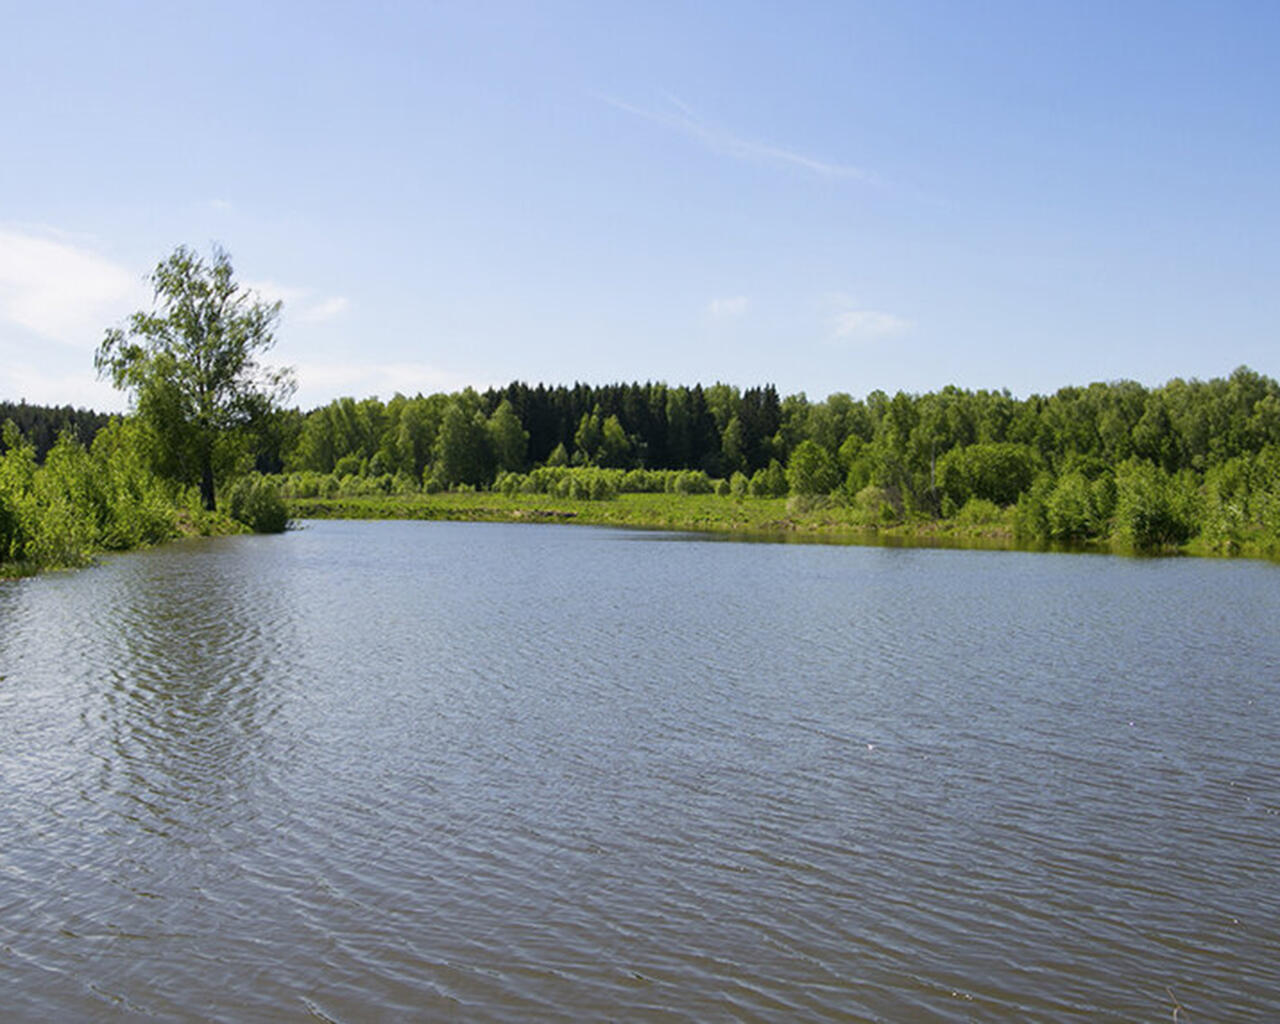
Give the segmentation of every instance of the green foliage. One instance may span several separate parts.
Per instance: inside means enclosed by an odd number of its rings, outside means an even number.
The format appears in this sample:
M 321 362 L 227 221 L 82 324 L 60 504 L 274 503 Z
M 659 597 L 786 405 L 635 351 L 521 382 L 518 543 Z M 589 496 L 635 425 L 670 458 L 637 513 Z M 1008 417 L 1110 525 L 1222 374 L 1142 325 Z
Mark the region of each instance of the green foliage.
M 594 464 L 603 439 L 603 432 L 598 408 L 590 414 L 584 413 L 574 436 L 574 453 L 573 460 L 575 464 Z
M 105 549 L 124 550 L 160 542 L 175 536 L 177 515 L 175 489 L 151 473 L 142 452 L 140 440 L 141 426 L 134 420 L 117 420 L 98 434 L 93 444 L 89 469 L 97 507 L 97 543 Z
M 1044 524 L 1048 538 L 1063 541 L 1078 541 L 1105 536 L 1109 531 L 1109 521 L 1115 506 L 1116 491 L 1114 477 L 1108 472 L 1091 481 L 1082 470 L 1074 470 L 1060 477 L 1053 488 L 1044 499 Z
M 33 448 L 11 428 L 5 428 L 6 452 L 0 459 L 0 562 L 23 563 L 36 568 L 85 564 L 95 550 L 128 548 L 163 540 L 174 534 L 177 514 L 173 494 L 147 467 L 140 452 L 137 424 L 118 421 L 98 432 L 91 453 L 66 432 L 49 451 L 43 466 L 36 465 Z
M 816 402 L 801 394 L 780 399 L 775 389 L 644 384 L 535 388 L 516 382 L 500 390 L 357 401 L 346 397 L 312 412 L 276 411 L 213 444 L 216 475 L 285 464 L 292 472 L 280 482 L 283 496 L 296 501 L 485 490 L 599 501 L 620 494 L 733 496 L 752 515 L 744 499 L 802 498 L 793 508 L 877 527 L 920 523 L 941 515 L 959 526 L 1013 528 L 1023 539 L 1162 547 L 1191 542 L 1197 550 L 1260 552 L 1280 545 L 1280 384 L 1243 367 L 1224 380 L 1171 382 L 1153 390 L 1131 381 L 1096 383 L 1016 400 L 1006 392 L 947 389 L 924 395 L 872 393 L 860 401 L 840 392 Z M 202 486 L 190 455 L 201 446 L 194 421 L 182 419 L 190 403 L 173 383 L 176 355 L 148 347 L 146 334 L 113 332 L 99 353 L 99 368 L 149 386 L 134 393 L 138 413 L 111 476 L 95 445 L 90 453 L 52 443 L 9 459 L 0 498 L 0 558 L 34 550 L 35 519 L 61 524 L 45 538 L 42 557 L 75 557 L 91 521 L 94 546 L 130 546 L 172 530 L 174 493 L 153 471 Z M 47 450 L 52 472 L 38 488 L 34 482 Z M 838 490 L 838 507 L 814 500 Z M 138 313 L 132 326 L 156 327 L 152 321 Z M 174 311 L 157 294 L 164 315 Z
M 34 448 L 21 437 L 13 421 L 6 421 L 3 430 L 5 453 L 0 458 L 0 562 L 19 562 L 26 559 L 30 532 L 34 524 L 32 491 L 36 472 Z
M 232 519 L 243 524 L 256 533 L 277 533 L 286 531 L 289 523 L 288 511 L 275 481 L 257 474 L 252 474 L 240 478 L 230 488 L 227 498 L 227 510 Z
M 91 444 L 98 431 L 106 427 L 113 417 L 106 414 L 67 406 L 57 407 L 33 405 L 24 401 L 18 402 L 0 401 L 0 425 L 12 421 L 21 437 L 33 447 L 36 462 L 40 463 L 62 434 L 69 432 L 77 440 L 87 446 Z M 8 449 L 0 432 L 0 456 Z
M 597 454 L 597 463 L 603 467 L 624 468 L 630 464 L 633 445 L 616 415 L 610 415 L 603 422 L 600 445 Z
M 901 499 L 895 489 L 876 486 L 872 484 L 865 487 L 856 494 L 853 500 L 853 507 L 857 520 L 867 525 L 886 525 L 901 521 L 904 511 Z
M 1015 506 L 1014 524 L 1015 536 L 1022 541 L 1044 542 L 1050 538 L 1050 529 L 1048 513 L 1048 501 L 1055 487 L 1055 481 L 1052 475 L 1046 472 L 1036 476 L 1031 487 L 1020 495 Z
M 972 498 L 982 498 L 1003 506 L 1015 503 L 1020 495 L 1030 487 L 1033 478 L 1035 462 L 1033 453 L 1027 446 L 1008 442 L 972 444 L 966 447 L 952 448 L 939 458 L 936 464 L 936 484 L 942 495 L 960 507 Z
M 361 476 L 365 467 L 361 458 L 355 454 L 348 454 L 338 459 L 333 466 L 333 474 L 340 478 L 350 476 Z
M 871 484 L 883 491 L 896 514 L 912 518 L 956 515 L 973 498 L 1022 509 L 1015 517 L 1023 534 L 1046 540 L 1094 540 L 1111 535 L 1114 510 L 1114 467 L 1135 456 L 1172 475 L 1190 469 L 1207 488 L 1209 471 L 1233 458 L 1253 458 L 1266 445 L 1280 444 L 1280 385 L 1243 367 L 1223 381 L 1174 381 L 1154 390 L 1130 380 L 1063 388 L 1051 395 L 1015 399 L 1005 391 L 968 391 L 951 386 L 927 395 L 871 393 L 860 401 L 840 392 L 816 402 L 801 394 L 780 399 L 775 389 L 625 384 L 547 388 L 515 382 L 500 390 L 409 398 L 397 395 L 389 402 L 341 400 L 306 416 L 289 465 L 329 473 L 344 456 L 357 456 L 365 474 L 404 473 L 437 491 L 457 486 L 492 487 L 499 473 L 526 472 L 533 466 L 596 466 L 642 473 L 688 470 L 726 479 L 733 495 L 735 472 L 747 481 L 738 493 L 760 497 L 834 490 L 819 450 L 832 453 L 841 492 L 851 502 Z M 1209 503 L 1225 546 L 1236 533 L 1251 544 L 1265 531 L 1260 516 L 1235 502 Z M 675 489 L 674 479 L 637 478 L 621 485 L 626 491 Z M 443 419 L 450 407 L 462 412 L 442 434 Z M 1239 508 L 1243 519 L 1231 527 L 1229 508 Z M 788 468 L 780 476 L 769 468 L 775 460 Z M 1031 495 L 1041 473 L 1048 482 Z M 398 476 L 391 489 L 405 488 Z
M 737 414 L 730 416 L 723 430 L 721 442 L 721 451 L 722 463 L 730 473 L 740 473 L 746 466 L 745 440 L 742 425 Z
M 257 355 L 274 345 L 273 330 L 281 305 L 263 303 L 235 283 L 229 255 L 215 247 L 210 264 L 183 246 L 156 267 L 151 276 L 157 308 L 151 312 L 135 312 L 124 329 L 109 329 L 94 358 L 99 373 L 108 376 L 117 388 L 131 391 L 138 419 L 146 429 L 150 459 L 158 472 L 182 482 L 199 484 L 205 509 L 215 509 L 215 479 L 239 456 L 246 431 L 293 392 L 291 372 L 266 370 L 257 363 Z
M 768 467 L 756 471 L 751 478 L 749 486 L 749 492 L 752 497 L 772 498 L 777 497 L 784 497 L 788 491 L 788 484 L 785 471 L 777 458 L 769 461 Z
M 1173 547 L 1184 543 L 1194 535 L 1199 517 L 1200 497 L 1194 476 L 1187 471 L 1171 475 L 1160 467 L 1132 457 L 1116 468 L 1116 486 L 1115 532 L 1119 538 L 1142 550 Z
M 488 421 L 481 410 L 479 396 L 469 388 L 454 397 L 445 409 L 438 437 L 433 476 L 445 488 L 467 485 L 475 487 L 487 486 L 494 478 L 494 457 Z
M 529 433 L 524 430 L 514 412 L 510 402 L 504 399 L 499 405 L 487 422 L 490 444 L 498 472 L 513 472 L 521 470 L 525 464 Z
M 965 527 L 974 527 L 991 525 L 1004 522 L 1005 512 L 995 503 L 985 498 L 975 497 L 969 499 L 954 516 L 957 525 Z
M 678 494 L 709 494 L 714 492 L 714 484 L 706 472 L 687 470 L 678 472 L 669 478 L 672 484 L 671 491 Z
M 527 494 L 541 494 L 585 500 L 609 500 L 621 493 L 716 494 L 720 482 L 699 471 L 645 470 L 624 470 L 589 466 L 543 466 L 524 474 L 502 473 L 495 483 L 495 489 L 506 495 Z
M 786 471 L 786 478 L 791 492 L 798 495 L 826 495 L 835 490 L 841 480 L 836 462 L 827 449 L 812 440 L 803 440 L 792 452 Z
M 564 444 L 560 443 L 550 453 L 546 461 L 547 467 L 563 467 L 569 465 L 569 456 L 566 448 Z

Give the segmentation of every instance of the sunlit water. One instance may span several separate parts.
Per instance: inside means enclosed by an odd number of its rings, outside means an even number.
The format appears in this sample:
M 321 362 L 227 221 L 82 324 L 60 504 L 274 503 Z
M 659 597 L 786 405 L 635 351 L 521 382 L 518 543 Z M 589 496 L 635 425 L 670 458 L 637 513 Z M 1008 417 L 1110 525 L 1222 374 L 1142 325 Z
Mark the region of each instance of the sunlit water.
M 0 1012 L 5 1020 L 644 1020 L 1171 1020 L 1280 1020 L 1280 568 L 1261 563 L 728 543 L 581 527 L 324 522 L 284 536 L 197 541 L 116 558 L 88 571 L 0 583 Z

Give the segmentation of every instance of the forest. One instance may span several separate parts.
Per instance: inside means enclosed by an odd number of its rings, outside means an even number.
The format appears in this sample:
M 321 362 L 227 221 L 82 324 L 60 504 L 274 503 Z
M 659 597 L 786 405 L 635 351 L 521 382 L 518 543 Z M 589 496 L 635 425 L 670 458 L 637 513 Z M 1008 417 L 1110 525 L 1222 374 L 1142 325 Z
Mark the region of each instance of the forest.
M 844 507 L 852 522 L 868 526 L 947 520 L 1005 522 L 1022 541 L 1079 542 L 1113 540 L 1141 549 L 1175 548 L 1199 537 L 1208 549 L 1231 554 L 1245 542 L 1266 547 L 1280 538 L 1280 385 L 1243 366 L 1227 377 L 1207 381 L 1175 379 L 1155 389 L 1130 381 L 1064 387 L 1051 395 L 1016 399 L 1006 391 L 947 388 L 923 395 L 874 391 L 861 400 L 840 392 L 816 402 L 801 394 L 780 397 L 774 387 L 630 385 L 533 387 L 517 382 L 502 389 L 359 401 L 343 398 L 305 414 L 293 410 L 273 425 L 270 448 L 259 452 L 259 469 L 281 469 L 287 494 L 299 498 L 473 488 L 600 499 L 627 491 L 715 492 L 738 498 L 792 496 Z
M 262 415 L 242 437 L 219 510 L 255 528 L 283 527 L 286 503 L 301 508 L 316 500 L 486 491 L 529 500 L 609 501 L 630 492 L 719 495 L 739 502 L 789 496 L 788 515 L 822 510 L 835 524 L 874 531 L 962 523 L 1029 543 L 1098 544 L 1141 550 L 1174 550 L 1192 543 L 1204 553 L 1280 553 L 1280 385 L 1244 366 L 1226 377 L 1205 381 L 1175 379 L 1153 389 L 1130 380 L 1065 387 L 1050 395 L 1015 398 L 1006 391 L 948 388 L 925 394 L 872 392 L 860 400 L 840 392 L 816 402 L 801 394 L 780 397 L 775 387 L 671 386 L 663 383 L 555 386 L 513 383 L 502 389 L 356 400 L 343 397 L 315 410 L 277 409 Z M 195 496 L 150 456 L 145 431 L 130 418 L 24 405 L 2 407 L 9 420 L 0 453 L 0 561 L 75 564 L 90 552 L 162 540 L 200 512 Z

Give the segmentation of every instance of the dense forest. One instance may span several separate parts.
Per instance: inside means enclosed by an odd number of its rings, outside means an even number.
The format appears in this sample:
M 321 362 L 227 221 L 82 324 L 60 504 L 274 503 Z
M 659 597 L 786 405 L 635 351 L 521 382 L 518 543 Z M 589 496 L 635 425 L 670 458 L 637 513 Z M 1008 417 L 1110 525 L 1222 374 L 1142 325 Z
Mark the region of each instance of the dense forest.
M 1109 539 L 1142 548 L 1175 547 L 1197 537 L 1211 550 L 1274 550 L 1280 541 L 1280 384 L 1243 366 L 1222 380 L 1172 380 L 1154 389 L 1129 380 L 1063 388 L 1051 395 L 1015 398 L 1006 391 L 948 388 L 925 394 L 873 392 L 860 400 L 840 392 L 816 402 L 801 394 L 780 397 L 775 387 L 671 386 L 662 383 L 533 387 L 517 381 L 502 389 L 357 400 L 345 397 L 308 412 L 285 408 L 260 418 L 241 457 L 240 473 L 276 474 L 286 497 L 305 498 L 491 489 L 507 493 L 602 499 L 627 491 L 715 492 L 742 499 L 787 496 L 846 507 L 853 522 L 869 526 L 956 519 L 1007 523 L 1023 540 L 1076 542 Z M 66 445 L 89 445 L 106 418 L 96 414 L 23 405 L 0 407 L 0 413 L 19 410 L 30 458 L 38 462 L 60 431 L 70 431 Z
M 111 421 L 111 415 L 66 406 L 51 407 L 0 401 L 0 426 L 11 421 L 22 436 L 33 448 L 36 459 L 42 463 L 46 455 L 64 433 L 68 433 L 81 444 L 87 446 L 91 444 L 99 431 Z M 0 456 L 7 450 L 7 444 L 0 433 Z
M 897 489 L 910 507 L 937 513 L 945 496 L 959 501 L 973 492 L 1000 501 L 1015 500 L 1043 470 L 1058 476 L 1075 468 L 1094 474 L 1135 457 L 1171 474 L 1187 469 L 1198 473 L 1280 443 L 1280 388 L 1275 381 L 1242 367 L 1226 379 L 1173 381 L 1154 389 L 1128 381 L 1063 388 L 1052 395 L 1015 399 L 1006 391 L 972 391 L 951 387 L 924 395 L 872 393 L 860 401 L 840 392 L 816 403 L 799 394 L 781 398 L 772 385 L 742 391 L 729 385 L 673 387 L 663 384 L 555 387 L 514 383 L 501 390 L 357 401 L 346 397 L 309 413 L 284 412 L 266 437 L 259 458 L 292 471 L 362 475 L 402 474 L 422 484 L 489 486 L 501 471 L 524 472 L 541 465 L 571 464 L 621 468 L 702 470 L 714 478 L 763 470 L 774 460 L 784 465 L 805 441 L 811 441 L 833 460 L 847 491 L 872 483 Z M 1013 477 L 988 495 L 986 482 L 961 485 L 962 476 L 1007 473 L 984 465 L 992 456 L 1009 460 Z
M 772 385 L 743 390 L 727 385 L 679 387 L 651 383 L 547 388 L 517 383 L 490 391 L 366 400 L 340 399 L 309 413 L 281 413 L 258 456 L 260 469 L 284 468 L 294 493 L 305 495 L 470 487 L 525 492 L 568 487 L 558 467 L 590 467 L 620 471 L 603 477 L 602 491 L 678 486 L 720 490 L 743 496 L 817 495 L 852 504 L 871 523 L 980 514 L 999 508 L 1015 509 L 1017 531 L 1026 539 L 1071 541 L 1120 536 L 1139 546 L 1173 546 L 1201 533 L 1225 551 L 1249 530 L 1280 534 L 1280 384 L 1243 366 L 1224 379 L 1171 381 L 1153 389 L 1129 380 L 1063 388 L 1051 395 L 1016 399 L 1007 392 L 950 388 L 922 395 L 876 391 L 859 400 L 840 392 L 816 402 L 802 394 L 780 397 Z M 681 471 L 680 480 L 653 470 Z

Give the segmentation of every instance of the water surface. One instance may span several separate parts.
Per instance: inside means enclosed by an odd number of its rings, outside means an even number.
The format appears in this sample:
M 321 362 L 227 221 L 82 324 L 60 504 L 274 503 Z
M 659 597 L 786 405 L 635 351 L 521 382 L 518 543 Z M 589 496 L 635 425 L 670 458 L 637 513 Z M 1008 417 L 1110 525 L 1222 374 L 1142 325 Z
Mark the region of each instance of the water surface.
M 221 1020 L 1159 1020 L 1256 1020 L 1280 1017 L 1279 765 L 1280 574 L 1265 563 L 876 548 L 730 544 L 668 535 L 544 525 L 322 522 L 283 536 L 196 541 L 112 559 L 88 571 L 0 583 L 0 982 L 6 1020 L 100 1019 Z

